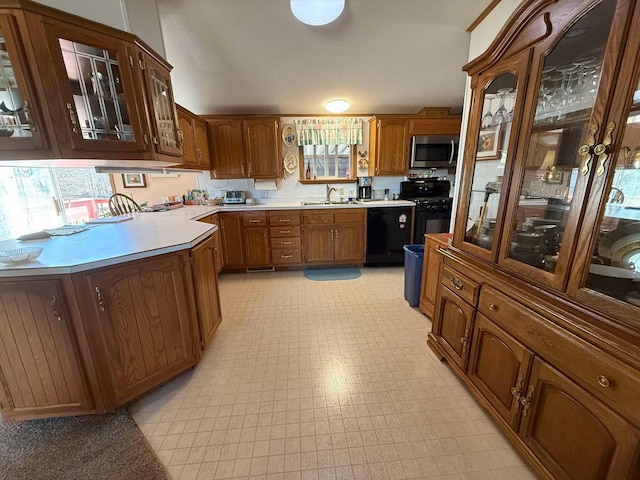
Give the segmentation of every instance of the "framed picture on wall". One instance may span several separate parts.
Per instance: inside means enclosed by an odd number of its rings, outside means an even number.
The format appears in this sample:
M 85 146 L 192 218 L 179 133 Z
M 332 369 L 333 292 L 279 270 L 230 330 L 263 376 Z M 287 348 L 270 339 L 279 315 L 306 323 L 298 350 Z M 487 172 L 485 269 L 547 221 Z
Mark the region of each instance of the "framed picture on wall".
M 128 173 L 126 174 L 122 174 L 123 186 L 126 188 L 141 188 L 146 187 L 146 182 L 145 175 L 141 173 Z
M 499 150 L 501 138 L 500 137 L 501 128 L 492 128 L 490 129 L 484 129 L 480 131 L 478 142 L 476 158 L 479 160 L 494 160 L 500 158 Z

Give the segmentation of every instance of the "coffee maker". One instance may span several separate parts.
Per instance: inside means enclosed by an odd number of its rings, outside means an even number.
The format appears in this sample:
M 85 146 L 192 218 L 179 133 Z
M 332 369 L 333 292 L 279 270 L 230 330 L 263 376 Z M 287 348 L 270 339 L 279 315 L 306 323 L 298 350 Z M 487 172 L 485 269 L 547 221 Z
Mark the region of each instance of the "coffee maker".
M 372 177 L 358 177 L 358 200 L 372 200 Z

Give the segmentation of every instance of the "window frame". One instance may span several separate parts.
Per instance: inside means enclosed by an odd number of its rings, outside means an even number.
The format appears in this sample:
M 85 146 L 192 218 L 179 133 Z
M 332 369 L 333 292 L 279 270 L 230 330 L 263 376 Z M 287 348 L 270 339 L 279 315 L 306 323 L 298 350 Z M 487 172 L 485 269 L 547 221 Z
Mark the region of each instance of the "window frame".
M 346 183 L 353 183 L 357 178 L 355 169 L 356 165 L 357 145 L 349 145 L 349 177 L 340 178 L 336 177 L 327 177 L 312 179 L 305 179 L 305 169 L 306 171 L 305 163 L 304 146 L 298 146 L 299 164 L 299 181 L 303 184 L 323 184 Z

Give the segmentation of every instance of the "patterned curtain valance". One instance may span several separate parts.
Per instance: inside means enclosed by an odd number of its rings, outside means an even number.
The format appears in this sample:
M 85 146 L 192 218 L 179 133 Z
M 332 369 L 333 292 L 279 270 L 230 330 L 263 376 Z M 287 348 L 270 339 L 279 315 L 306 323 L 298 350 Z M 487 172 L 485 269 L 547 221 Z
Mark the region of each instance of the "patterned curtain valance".
M 340 144 L 357 145 L 362 145 L 363 125 L 363 120 L 360 118 L 306 118 L 308 119 L 295 120 L 296 130 L 299 146 L 310 145 L 336 145 Z

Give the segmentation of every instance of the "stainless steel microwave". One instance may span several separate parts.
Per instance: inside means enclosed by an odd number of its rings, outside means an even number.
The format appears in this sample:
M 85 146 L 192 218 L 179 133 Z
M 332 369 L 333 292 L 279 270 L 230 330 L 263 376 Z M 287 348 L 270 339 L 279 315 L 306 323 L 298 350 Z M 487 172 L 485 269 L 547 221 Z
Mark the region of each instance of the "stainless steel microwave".
M 426 136 L 413 136 L 411 143 L 411 155 L 410 168 L 443 168 L 456 166 L 458 153 L 459 139 L 459 135 L 430 135 Z

